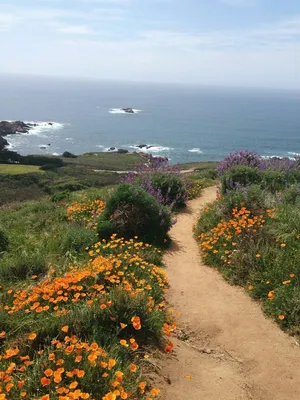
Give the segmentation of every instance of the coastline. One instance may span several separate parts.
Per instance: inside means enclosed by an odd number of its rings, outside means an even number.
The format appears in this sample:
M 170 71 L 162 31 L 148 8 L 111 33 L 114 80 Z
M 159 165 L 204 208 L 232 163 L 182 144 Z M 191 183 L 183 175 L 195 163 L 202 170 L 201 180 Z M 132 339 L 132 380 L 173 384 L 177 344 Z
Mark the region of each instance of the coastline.
M 56 148 L 52 150 L 52 144 L 47 142 L 51 141 L 46 132 L 63 129 L 67 124 L 56 122 L 24 121 L 0 120 L 0 151 L 8 151 L 16 153 L 15 148 L 16 147 L 13 143 L 13 138 L 25 136 L 40 136 L 46 138 L 45 143 L 37 145 L 37 151 L 23 152 L 21 151 L 24 157 L 33 154 L 43 156 L 55 156 L 62 157 L 64 151 L 60 151 Z M 137 143 L 132 145 L 127 144 L 122 146 L 116 145 L 111 145 L 111 147 L 107 147 L 95 144 L 96 148 L 103 149 L 99 151 L 90 150 L 86 152 L 78 153 L 73 154 L 81 155 L 91 153 L 99 153 L 103 154 L 108 153 L 127 153 L 131 154 L 138 153 L 160 157 L 168 158 L 170 162 L 175 164 L 177 162 L 172 161 L 172 152 L 177 152 L 180 150 L 163 145 L 147 143 Z M 184 151 L 193 156 L 192 160 L 183 162 L 179 161 L 180 164 L 188 164 L 200 162 L 217 162 L 222 159 L 214 156 L 209 160 L 203 150 L 197 146 Z M 260 153 L 261 156 L 266 159 L 276 158 L 281 159 L 287 158 L 291 160 L 295 160 L 300 156 L 300 152 L 296 151 L 285 152 L 287 155 L 275 155 L 276 151 L 269 150 L 267 155 Z M 71 144 L 69 149 L 67 145 L 65 151 L 71 151 L 75 139 L 71 138 L 65 138 L 66 141 Z M 1 129 L 1 124 L 10 124 L 14 128 Z M 18 148 L 17 152 L 20 152 L 20 148 Z

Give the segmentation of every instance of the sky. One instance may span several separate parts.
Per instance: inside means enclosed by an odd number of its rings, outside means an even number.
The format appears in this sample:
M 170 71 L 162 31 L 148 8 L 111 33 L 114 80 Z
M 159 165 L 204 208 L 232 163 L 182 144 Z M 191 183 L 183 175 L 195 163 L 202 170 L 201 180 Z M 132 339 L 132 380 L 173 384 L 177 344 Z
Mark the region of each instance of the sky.
M 137 81 L 232 86 L 300 89 L 300 0 L 7 0 L 0 4 L 0 46 L 1 52 L 0 73 L 30 74 L 130 81 Z

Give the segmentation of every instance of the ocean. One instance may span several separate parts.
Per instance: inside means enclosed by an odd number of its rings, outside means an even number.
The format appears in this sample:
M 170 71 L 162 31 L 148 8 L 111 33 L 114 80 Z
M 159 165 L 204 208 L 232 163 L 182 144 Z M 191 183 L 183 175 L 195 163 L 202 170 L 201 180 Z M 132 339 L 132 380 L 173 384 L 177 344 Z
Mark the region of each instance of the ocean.
M 111 147 L 126 149 L 132 151 L 139 149 L 135 146 L 144 144 L 150 146 L 146 151 L 155 155 L 168 157 L 172 163 L 214 160 L 220 160 L 233 151 L 244 149 L 255 150 L 263 156 L 295 157 L 300 154 L 300 92 L 277 90 L 238 89 L 156 84 L 125 83 L 44 78 L 0 76 L 0 120 L 19 120 L 41 123 L 27 135 L 15 135 L 7 138 L 11 148 L 22 154 L 62 154 L 65 150 L 76 154 L 105 151 Z M 135 114 L 121 113 L 121 107 L 130 107 L 136 110 Z M 54 122 L 52 127 L 45 122 Z

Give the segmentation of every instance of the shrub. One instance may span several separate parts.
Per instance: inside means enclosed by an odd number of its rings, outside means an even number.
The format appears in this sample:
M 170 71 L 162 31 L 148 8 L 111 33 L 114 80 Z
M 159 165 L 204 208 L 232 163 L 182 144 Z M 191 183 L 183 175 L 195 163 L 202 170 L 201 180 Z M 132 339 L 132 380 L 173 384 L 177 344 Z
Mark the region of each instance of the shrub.
M 230 170 L 234 167 L 239 166 L 244 166 L 252 168 L 260 168 L 262 164 L 262 159 L 256 152 L 252 152 L 245 150 L 246 151 L 241 151 L 233 153 L 232 153 L 228 156 L 221 162 L 219 164 L 217 168 L 218 175 L 222 175 Z
M 167 205 L 177 210 L 185 206 L 187 194 L 185 188 L 184 182 L 180 174 L 180 169 L 179 165 L 171 166 L 166 158 L 158 157 L 157 158 L 150 156 L 146 164 L 142 164 L 137 167 L 136 173 L 130 173 L 122 179 L 123 182 L 133 185 L 138 185 L 146 191 L 160 203 L 164 205 Z
M 5 251 L 6 251 L 7 248 L 9 244 L 9 242 L 8 238 L 6 234 L 3 230 L 0 230 L 0 254 Z
M 51 201 L 55 203 L 57 203 L 69 197 L 70 196 L 70 192 L 69 190 L 65 190 L 65 191 L 60 192 L 56 194 L 53 197 L 52 195 Z
M 65 151 L 62 155 L 62 157 L 67 158 L 77 158 L 77 155 L 75 155 L 67 151 Z
M 234 190 L 239 188 L 242 186 L 246 186 L 257 183 L 260 183 L 261 179 L 261 175 L 260 171 L 256 168 L 252 168 L 247 166 L 240 166 L 236 167 L 233 167 L 228 171 L 221 177 L 222 189 L 222 194 L 226 194 L 227 190 Z
M 276 170 L 271 170 L 269 169 L 262 172 L 261 173 L 261 180 L 262 178 L 261 186 L 265 189 L 267 189 L 272 193 L 285 189 L 287 185 L 286 175 L 284 172 Z
M 295 205 L 296 203 L 300 198 L 300 185 L 291 185 L 283 194 L 283 198 L 286 203 L 289 203 Z
M 107 202 L 103 214 L 100 218 L 97 227 L 98 237 L 107 239 L 111 233 L 111 228 L 113 228 L 113 232 L 125 238 L 130 238 L 136 236 L 150 243 L 163 243 L 172 224 L 171 212 L 165 207 L 159 204 L 154 197 L 148 194 L 145 190 L 133 185 L 127 184 L 121 184 L 112 194 L 110 198 Z M 103 224 L 104 228 L 101 227 Z
M 30 155 L 22 157 L 22 163 L 28 165 L 36 165 L 40 166 L 47 165 L 55 165 L 56 167 L 60 167 L 64 165 L 63 161 L 59 158 L 42 156 L 36 155 Z
M 69 191 L 71 192 L 76 191 L 83 190 L 88 188 L 88 186 L 79 181 L 78 182 L 75 178 L 65 182 L 61 182 L 56 184 L 51 184 L 46 187 L 45 186 L 45 191 L 46 191 L 51 194 L 58 193 L 56 192 Z
M 65 254 L 68 252 L 77 253 L 84 252 L 85 248 L 90 246 L 97 241 L 97 237 L 96 233 L 92 230 L 88 230 L 83 227 L 74 227 L 67 231 L 63 238 L 61 242 L 60 248 L 62 253 Z
M 186 192 L 184 183 L 180 176 L 175 174 L 161 173 L 156 173 L 151 175 L 151 184 L 154 189 L 161 194 L 162 198 L 162 203 L 171 207 L 171 209 L 178 210 L 184 208 L 186 204 Z
M 241 187 L 236 190 L 227 191 L 227 195 L 222 197 L 221 204 L 225 207 L 224 214 L 232 213 L 231 212 L 233 208 L 238 207 L 244 206 L 248 209 L 253 211 L 257 211 L 265 205 L 266 193 L 261 189 L 259 185 L 249 185 L 251 186 Z
M 216 169 L 210 168 L 205 169 L 199 168 L 194 171 L 198 173 L 198 178 L 203 178 L 213 180 L 217 179 L 218 174 Z

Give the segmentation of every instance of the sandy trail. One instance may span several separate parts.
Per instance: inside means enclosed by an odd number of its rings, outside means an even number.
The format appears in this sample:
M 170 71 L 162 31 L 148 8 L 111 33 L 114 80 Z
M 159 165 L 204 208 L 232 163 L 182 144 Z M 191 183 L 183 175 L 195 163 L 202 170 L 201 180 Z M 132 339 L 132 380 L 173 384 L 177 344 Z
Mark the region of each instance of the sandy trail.
M 300 400 L 300 350 L 295 340 L 285 334 L 270 320 L 265 317 L 259 305 L 252 301 L 243 289 L 231 286 L 214 269 L 207 267 L 201 262 L 197 245 L 192 235 L 192 228 L 199 210 L 216 198 L 216 188 L 207 188 L 202 197 L 191 202 L 187 211 L 179 216 L 177 224 L 173 228 L 171 234 L 174 241 L 173 247 L 165 256 L 170 285 L 168 300 L 181 315 L 178 320 L 181 337 L 186 340 L 173 339 L 175 353 L 162 359 L 162 373 L 165 378 L 161 383 L 163 400 Z M 191 375 L 191 380 L 185 377 Z

